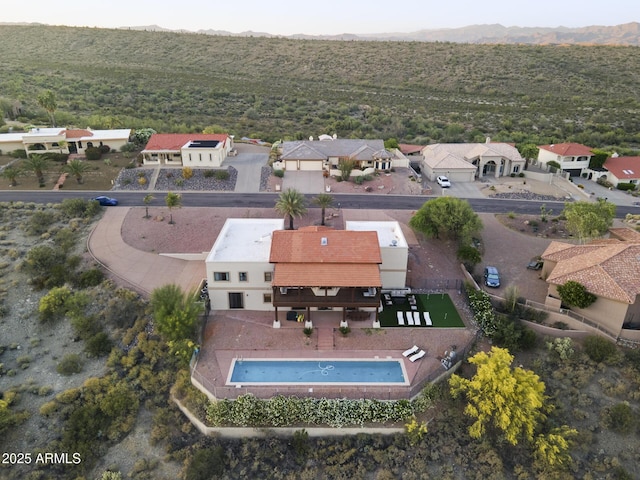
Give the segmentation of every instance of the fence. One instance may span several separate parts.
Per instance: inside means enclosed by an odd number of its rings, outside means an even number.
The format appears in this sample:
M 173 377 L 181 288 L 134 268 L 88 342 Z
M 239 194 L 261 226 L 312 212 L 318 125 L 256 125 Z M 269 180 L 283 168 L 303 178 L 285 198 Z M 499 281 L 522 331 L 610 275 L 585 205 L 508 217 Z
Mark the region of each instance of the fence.
M 452 290 L 460 292 L 463 288 L 463 279 L 449 279 L 427 278 L 420 278 L 410 279 L 408 282 L 413 292 L 418 293 L 425 293 L 442 292 Z

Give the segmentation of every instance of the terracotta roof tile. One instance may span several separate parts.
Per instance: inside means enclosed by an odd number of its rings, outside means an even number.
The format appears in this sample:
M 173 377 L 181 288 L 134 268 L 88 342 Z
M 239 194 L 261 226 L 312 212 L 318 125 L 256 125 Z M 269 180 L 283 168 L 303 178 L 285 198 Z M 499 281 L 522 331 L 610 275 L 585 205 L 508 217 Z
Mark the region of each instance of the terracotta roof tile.
M 271 263 L 349 263 L 353 264 L 364 263 L 378 264 L 382 262 L 377 233 L 373 231 L 356 231 L 325 229 L 302 229 L 298 230 L 280 230 L 273 233 L 270 259 Z M 324 237 L 327 242 L 322 242 Z
M 321 263 L 279 263 L 275 265 L 272 285 L 278 287 L 282 286 L 319 287 L 381 287 L 381 281 L 379 268 L 377 264 L 369 264 L 335 263 L 331 264 Z
M 603 165 L 603 167 L 613 174 L 617 178 L 621 180 L 636 179 L 640 178 L 640 156 L 629 156 L 625 157 L 608 158 Z
M 559 144 L 542 145 L 537 147 L 539 148 L 553 153 L 562 156 L 592 156 L 593 154 L 591 148 L 577 143 L 557 143 Z
M 78 138 L 89 137 L 93 136 L 93 134 L 90 130 L 84 129 L 66 129 L 65 131 L 66 139 L 73 139 Z
M 144 150 L 149 151 L 180 151 L 182 147 L 190 141 L 197 140 L 212 140 L 222 142 L 228 141 L 229 136 L 226 134 L 160 134 L 156 133 L 151 136 Z

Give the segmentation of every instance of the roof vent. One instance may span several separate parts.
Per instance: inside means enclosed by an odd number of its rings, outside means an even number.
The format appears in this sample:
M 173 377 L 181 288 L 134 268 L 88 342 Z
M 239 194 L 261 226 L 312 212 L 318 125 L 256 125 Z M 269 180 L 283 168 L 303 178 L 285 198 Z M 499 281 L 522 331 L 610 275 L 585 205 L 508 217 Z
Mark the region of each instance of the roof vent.
M 391 247 L 392 245 L 394 247 L 398 245 L 398 241 L 395 239 L 394 238 L 391 242 Z
M 327 237 L 321 237 L 321 242 L 320 242 L 322 246 L 324 246 L 328 245 L 328 241 Z

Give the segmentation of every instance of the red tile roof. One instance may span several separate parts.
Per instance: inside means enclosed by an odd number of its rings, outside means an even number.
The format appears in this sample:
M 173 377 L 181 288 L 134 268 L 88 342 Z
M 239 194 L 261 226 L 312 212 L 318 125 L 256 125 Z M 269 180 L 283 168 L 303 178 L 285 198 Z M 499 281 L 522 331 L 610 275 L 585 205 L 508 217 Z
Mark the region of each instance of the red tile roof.
M 406 144 L 399 144 L 398 146 L 400 151 L 405 155 L 410 154 L 420 153 L 425 146 L 424 145 Z
M 275 264 L 272 286 L 296 286 L 315 287 L 319 286 L 352 287 L 381 287 L 379 265 L 382 261 L 377 233 L 373 231 L 336 230 L 325 227 L 307 227 L 296 230 L 275 230 L 272 235 L 270 261 Z
M 73 139 L 93 136 L 93 134 L 90 130 L 82 129 L 67 129 L 65 130 L 66 134 L 66 140 Z
M 229 134 L 160 134 L 156 133 L 151 136 L 145 148 L 148 151 L 180 151 L 182 147 L 190 141 L 197 140 L 212 140 L 221 142 L 225 142 L 229 138 Z
M 640 156 L 629 156 L 625 157 L 609 158 L 604 163 L 603 167 L 613 174 L 617 179 L 640 179 Z
M 560 144 L 555 144 L 538 146 L 538 148 L 548 151 L 561 156 L 593 156 L 592 149 L 581 144 L 575 143 L 558 143 Z

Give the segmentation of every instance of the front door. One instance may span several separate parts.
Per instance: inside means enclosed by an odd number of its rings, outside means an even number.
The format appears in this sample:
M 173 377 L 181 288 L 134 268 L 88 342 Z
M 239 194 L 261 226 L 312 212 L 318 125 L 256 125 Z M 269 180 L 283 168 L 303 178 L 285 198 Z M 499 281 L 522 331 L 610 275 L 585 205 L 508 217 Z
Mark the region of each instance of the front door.
M 243 299 L 243 293 L 231 292 L 228 293 L 229 303 L 229 308 L 232 309 L 240 309 L 244 308 Z

